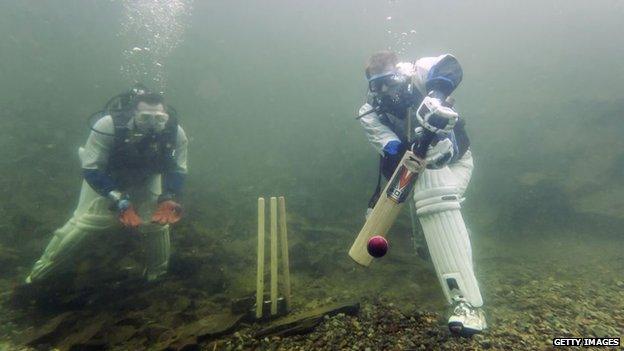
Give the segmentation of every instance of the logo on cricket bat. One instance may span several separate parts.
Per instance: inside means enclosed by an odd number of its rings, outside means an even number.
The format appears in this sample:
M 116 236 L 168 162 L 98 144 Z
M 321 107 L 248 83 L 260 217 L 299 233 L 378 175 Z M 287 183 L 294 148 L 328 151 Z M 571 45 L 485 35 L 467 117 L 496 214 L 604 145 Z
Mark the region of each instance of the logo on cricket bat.
M 405 201 L 414 185 L 414 178 L 417 174 L 409 171 L 404 165 L 401 165 L 395 176 L 391 181 L 390 185 L 386 193 L 389 199 L 390 199 L 396 203 L 399 204 Z

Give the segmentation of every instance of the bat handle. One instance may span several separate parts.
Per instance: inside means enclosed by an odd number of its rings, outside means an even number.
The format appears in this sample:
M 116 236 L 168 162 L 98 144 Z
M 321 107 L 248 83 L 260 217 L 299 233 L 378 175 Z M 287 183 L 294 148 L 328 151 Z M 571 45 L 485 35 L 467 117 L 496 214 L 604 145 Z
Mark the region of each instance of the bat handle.
M 422 137 L 418 140 L 416 144 L 414 145 L 412 150 L 417 157 L 425 159 L 427 151 L 429 146 L 433 140 L 435 136 L 435 133 L 425 129 Z

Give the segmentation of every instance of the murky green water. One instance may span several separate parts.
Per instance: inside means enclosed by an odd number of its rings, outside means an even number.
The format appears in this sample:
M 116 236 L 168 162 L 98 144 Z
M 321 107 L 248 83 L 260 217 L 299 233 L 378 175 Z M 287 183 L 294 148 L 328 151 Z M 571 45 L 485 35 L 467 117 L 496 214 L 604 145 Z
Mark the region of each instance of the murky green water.
M 575 275 L 561 274 L 555 262 L 562 260 L 587 277 L 595 266 L 597 303 L 591 304 L 601 327 L 622 330 L 622 294 L 601 291 L 621 282 L 624 206 L 624 122 L 624 41 L 619 35 L 624 4 L 617 1 L 475 1 L 346 1 L 336 2 L 143 0 L 131 1 L 29 1 L 0 2 L 0 219 L 0 291 L 7 292 L 21 282 L 55 230 L 67 220 L 76 205 L 81 179 L 77 150 L 88 135 L 87 117 L 138 80 L 163 93 L 175 108 L 190 139 L 188 184 L 185 199 L 186 219 L 173 230 L 172 274 L 163 289 L 202 292 L 197 310 L 207 314 L 226 308 L 230 300 L 255 289 L 255 210 L 257 196 L 286 195 L 288 208 L 295 306 L 302 309 L 331 300 L 380 296 L 414 309 L 442 311 L 444 302 L 430 264 L 415 257 L 411 248 L 409 216 L 401 214 L 390 238 L 391 253 L 367 272 L 355 268 L 345 254 L 363 221 L 364 212 L 377 177 L 377 158 L 354 117 L 365 96 L 364 62 L 373 51 L 390 47 L 407 60 L 450 52 L 461 61 L 465 78 L 455 94 L 459 111 L 466 119 L 476 166 L 463 211 L 471 233 L 479 276 L 495 334 L 512 325 L 511 317 L 542 290 L 510 298 L 505 290 L 516 274 L 528 282 L 541 279 L 548 285 L 548 271 L 556 284 L 575 284 Z M 26 311 L 5 307 L 0 312 L 16 323 L 13 334 L 50 319 L 60 311 Z M 530 260 L 530 270 L 544 271 L 544 277 L 531 275 L 514 248 L 521 252 L 541 252 Z M 579 306 L 591 296 L 570 296 L 560 291 L 553 294 Z M 516 328 L 521 334 L 549 339 L 546 331 Z M 582 251 L 584 259 L 575 265 L 565 259 Z M 168 306 L 145 314 L 175 313 L 176 307 Z M 589 333 L 575 327 L 584 322 L 572 319 L 567 330 Z M 19 338 L 6 330 L 2 339 L 15 344 Z M 537 315 L 554 331 L 562 329 L 546 317 Z M 159 296 L 146 295 L 145 304 L 159 304 Z

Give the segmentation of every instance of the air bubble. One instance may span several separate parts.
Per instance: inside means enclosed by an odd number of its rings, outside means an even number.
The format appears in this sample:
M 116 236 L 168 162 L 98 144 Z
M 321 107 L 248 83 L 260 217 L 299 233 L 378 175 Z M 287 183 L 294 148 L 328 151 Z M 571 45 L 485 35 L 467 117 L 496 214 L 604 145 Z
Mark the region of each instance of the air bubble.
M 191 11 L 193 0 L 123 0 L 124 14 L 121 23 L 121 29 L 117 36 L 128 44 L 127 48 L 122 53 L 124 61 L 122 69 L 127 80 L 154 84 L 149 88 L 164 90 L 166 83 L 164 67 L 162 63 L 180 43 Z

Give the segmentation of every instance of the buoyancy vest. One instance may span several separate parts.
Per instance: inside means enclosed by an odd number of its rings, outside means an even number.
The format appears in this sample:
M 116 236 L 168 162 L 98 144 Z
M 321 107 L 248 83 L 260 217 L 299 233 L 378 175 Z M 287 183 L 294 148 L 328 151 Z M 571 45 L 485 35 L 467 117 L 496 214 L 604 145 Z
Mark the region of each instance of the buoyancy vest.
M 151 175 L 165 173 L 176 168 L 176 163 L 174 158 L 177 139 L 178 123 L 175 111 L 168 111 L 170 117 L 163 131 L 159 133 L 149 134 L 138 133 L 130 127 L 132 116 L 130 112 L 123 111 L 111 115 L 114 123 L 114 142 L 107 165 L 106 172 L 122 187 L 126 187 L 144 180 Z

